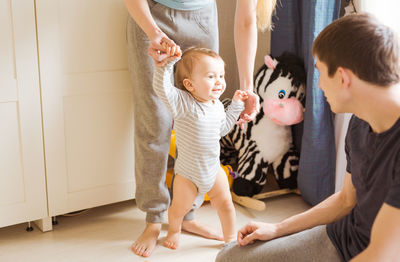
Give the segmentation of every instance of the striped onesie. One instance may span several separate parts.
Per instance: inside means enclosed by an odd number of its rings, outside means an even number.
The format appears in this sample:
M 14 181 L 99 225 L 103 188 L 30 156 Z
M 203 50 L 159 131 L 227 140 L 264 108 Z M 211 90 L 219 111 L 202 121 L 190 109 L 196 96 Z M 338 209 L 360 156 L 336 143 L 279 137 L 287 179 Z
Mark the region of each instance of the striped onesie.
M 220 146 L 219 142 L 220 138 L 228 133 L 234 125 L 244 108 L 244 104 L 241 100 L 237 102 L 233 101 L 225 113 L 223 104 L 218 99 L 208 104 L 202 103 L 198 101 L 187 91 L 180 90 L 172 85 L 171 80 L 171 75 L 173 71 L 173 66 L 176 61 L 172 61 L 161 67 L 157 67 L 153 79 L 153 87 L 155 92 L 167 107 L 171 113 L 174 119 L 174 129 L 176 133 L 176 145 L 178 149 L 178 156 L 175 162 L 175 172 L 193 182 L 197 187 L 199 194 L 206 194 L 213 186 L 220 167 L 219 154 L 220 156 Z

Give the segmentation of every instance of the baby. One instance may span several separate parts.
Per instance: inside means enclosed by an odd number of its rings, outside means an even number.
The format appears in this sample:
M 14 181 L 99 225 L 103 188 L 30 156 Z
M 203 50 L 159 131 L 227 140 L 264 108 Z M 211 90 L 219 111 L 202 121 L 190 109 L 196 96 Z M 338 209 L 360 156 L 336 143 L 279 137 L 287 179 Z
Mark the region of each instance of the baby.
M 225 243 L 235 240 L 235 212 L 231 197 L 227 178 L 220 165 L 219 157 L 220 153 L 219 139 L 229 132 L 236 122 L 244 108 L 243 101 L 247 99 L 247 93 L 239 90 L 235 92 L 232 103 L 226 111 L 219 99 L 225 90 L 226 86 L 224 75 L 225 71 L 225 64 L 221 57 L 211 50 L 204 48 L 190 48 L 181 55 L 179 47 L 175 46 L 166 48 L 171 56 L 165 66 L 157 65 L 153 81 L 153 86 L 156 93 L 167 107 L 174 118 L 174 129 L 176 133 L 176 143 L 178 150 L 178 154 L 175 164 L 175 176 L 173 186 L 172 202 L 168 212 L 169 227 L 167 236 L 163 245 L 174 250 L 178 247 L 182 221 L 184 216 L 192 207 L 197 196 L 207 193 L 213 206 L 217 211 L 221 223 Z M 177 61 L 175 76 L 176 88 L 171 84 L 171 77 L 173 66 Z

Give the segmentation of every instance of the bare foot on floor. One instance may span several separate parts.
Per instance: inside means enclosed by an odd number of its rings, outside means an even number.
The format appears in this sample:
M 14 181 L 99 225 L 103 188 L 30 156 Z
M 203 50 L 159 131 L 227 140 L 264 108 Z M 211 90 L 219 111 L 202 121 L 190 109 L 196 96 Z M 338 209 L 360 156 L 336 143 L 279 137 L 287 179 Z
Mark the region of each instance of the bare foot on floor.
M 136 241 L 132 244 L 131 248 L 134 253 L 140 256 L 146 257 L 150 256 L 156 246 L 157 240 L 161 230 L 161 224 L 159 223 L 147 223 L 145 228 L 143 232 Z
M 182 230 L 201 236 L 208 239 L 212 239 L 219 240 L 223 241 L 224 240 L 222 232 L 212 229 L 208 226 L 202 223 L 195 220 L 187 220 L 182 222 Z
M 178 248 L 179 242 L 180 233 L 179 232 L 173 233 L 168 232 L 168 234 L 164 242 L 163 243 L 164 246 L 171 249 L 175 249 L 174 250 Z

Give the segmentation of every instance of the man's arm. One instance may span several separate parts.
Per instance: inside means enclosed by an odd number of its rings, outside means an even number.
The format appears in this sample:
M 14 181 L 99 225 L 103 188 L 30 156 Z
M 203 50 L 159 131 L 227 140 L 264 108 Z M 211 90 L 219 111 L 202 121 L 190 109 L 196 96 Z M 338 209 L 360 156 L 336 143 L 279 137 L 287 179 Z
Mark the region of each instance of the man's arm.
M 295 233 L 320 225 L 328 224 L 336 221 L 347 215 L 352 210 L 356 203 L 356 192 L 351 180 L 351 174 L 346 173 L 343 189 L 328 198 L 316 206 L 304 212 L 286 219 L 277 224 L 262 223 L 256 222 L 251 222 L 238 232 L 238 244 L 242 246 L 251 243 L 255 240 L 268 240 Z
M 307 211 L 282 221 L 279 225 L 279 232 L 283 235 L 287 235 L 317 226 L 331 223 L 337 221 L 347 215 L 352 210 L 356 203 L 356 191 L 352 183 L 351 174 L 346 172 L 344 186 L 342 190 L 334 194 L 316 206 Z
M 383 204 L 382 208 L 380 209 L 372 227 L 370 243 L 366 249 L 357 256 L 351 260 L 352 262 L 361 261 L 398 261 L 400 257 L 400 209 L 387 204 Z

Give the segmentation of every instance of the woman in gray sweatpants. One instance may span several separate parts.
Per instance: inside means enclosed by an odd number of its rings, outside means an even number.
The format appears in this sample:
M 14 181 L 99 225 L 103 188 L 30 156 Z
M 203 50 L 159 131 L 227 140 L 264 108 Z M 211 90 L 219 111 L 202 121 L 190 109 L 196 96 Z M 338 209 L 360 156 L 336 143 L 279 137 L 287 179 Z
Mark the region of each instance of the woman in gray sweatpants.
M 165 106 L 153 91 L 152 82 L 154 67 L 154 63 L 148 52 L 150 41 L 141 28 L 129 17 L 127 28 L 128 56 L 133 93 L 135 158 L 136 196 L 136 201 L 139 208 L 147 213 L 146 222 L 151 223 L 162 223 L 165 211 L 169 208 L 170 197 L 165 181 L 172 123 L 172 117 Z M 148 0 L 151 14 L 161 30 L 184 50 L 192 46 L 199 46 L 206 47 L 218 52 L 218 22 L 216 5 L 215 1 L 210 1 L 210 4 L 197 10 L 178 10 L 169 8 L 152 0 Z M 193 219 L 193 215 L 185 217 L 188 220 Z

